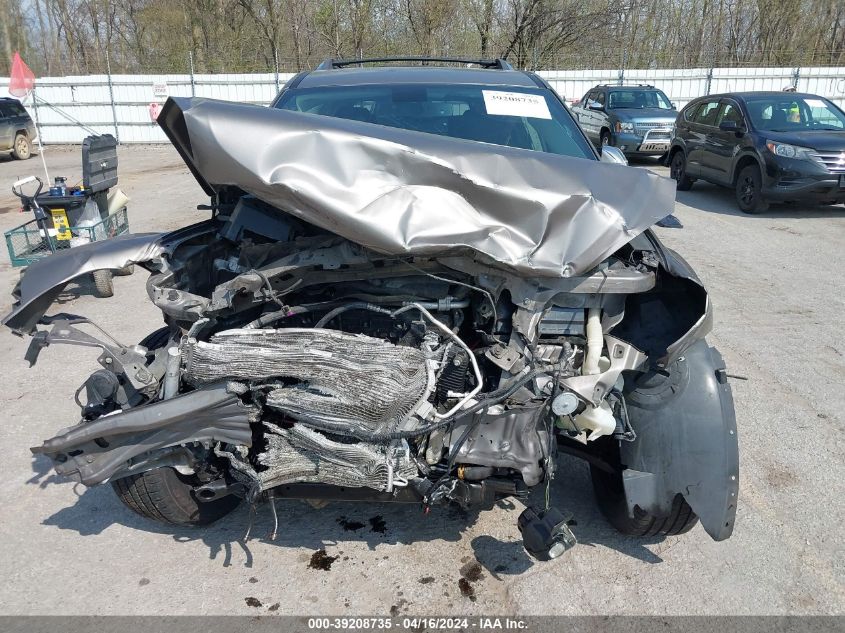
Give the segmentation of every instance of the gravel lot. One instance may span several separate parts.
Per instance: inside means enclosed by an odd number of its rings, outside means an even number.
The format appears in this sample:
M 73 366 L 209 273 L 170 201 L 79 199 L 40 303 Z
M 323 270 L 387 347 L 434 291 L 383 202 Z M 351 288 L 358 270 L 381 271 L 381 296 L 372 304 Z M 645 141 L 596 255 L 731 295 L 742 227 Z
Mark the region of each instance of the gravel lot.
M 424 517 L 417 506 L 333 504 L 318 510 L 300 502 L 278 502 L 282 528 L 275 542 L 267 537 L 273 525 L 268 507 L 258 512 L 249 543 L 242 541 L 250 517 L 246 506 L 206 530 L 173 529 L 143 520 L 121 505 L 108 486 L 89 489 L 56 479 L 46 459 L 33 459 L 27 449 L 74 422 L 77 410 L 70 396 L 96 366 L 94 351 L 57 347 L 46 350 L 31 371 L 23 359 L 26 342 L 2 330 L 0 354 L 3 459 L 0 463 L 0 499 L 4 526 L 0 549 L 5 578 L 0 587 L 0 613 L 5 614 L 509 614 L 841 614 L 845 605 L 843 521 L 843 410 L 845 406 L 845 208 L 775 206 L 761 217 L 736 212 L 731 192 L 698 182 L 691 192 L 680 193 L 675 212 L 685 225 L 683 230 L 658 229 L 662 238 L 690 261 L 708 286 L 715 306 L 716 324 L 710 339 L 726 357 L 736 400 L 742 463 L 739 513 L 732 539 L 715 544 L 700 527 L 679 538 L 633 540 L 620 537 L 603 520 L 594 505 L 587 469 L 580 461 L 564 457 L 552 493 L 553 503 L 574 513 L 579 546 L 552 563 L 535 563 L 524 553 L 515 523 L 522 504 L 505 504 L 481 515 L 437 508 Z M 130 222 L 135 232 L 169 230 L 205 217 L 194 206 L 207 201 L 176 153 L 170 147 L 121 147 L 121 186 L 130 197 Z M 144 293 L 145 271 L 115 279 L 116 297 L 96 300 L 88 283 L 68 288 L 60 309 L 91 317 L 123 342 L 133 342 L 160 325 L 161 318 Z M 0 226 L 5 231 L 25 220 L 8 188 L 17 177 L 40 172 L 40 160 L 20 161 L 0 159 Z M 72 184 L 81 176 L 79 148 L 48 148 L 51 175 L 66 175 Z M 18 272 L 0 255 L 0 303 L 5 314 Z M 328 571 L 309 566 L 316 551 L 335 558 Z M 636 165 L 666 174 L 652 162 Z

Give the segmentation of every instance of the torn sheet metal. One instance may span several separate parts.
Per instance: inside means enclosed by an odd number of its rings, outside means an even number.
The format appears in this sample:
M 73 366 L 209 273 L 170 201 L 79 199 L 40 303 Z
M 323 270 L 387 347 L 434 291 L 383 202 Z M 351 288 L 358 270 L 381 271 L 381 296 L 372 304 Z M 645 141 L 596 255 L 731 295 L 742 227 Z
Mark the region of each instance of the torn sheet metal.
M 85 422 L 61 431 L 58 435 L 31 449 L 34 454 L 45 454 L 53 460 L 56 472 L 89 486 L 106 481 L 113 475 L 120 472 L 130 460 L 145 455 L 152 455 L 154 451 L 191 442 L 214 441 L 250 446 L 252 442 L 251 422 L 257 420 L 258 408 L 245 404 L 221 382 L 166 400 L 101 417 L 93 422 Z
M 60 251 L 29 266 L 13 291 L 14 304 L 10 312 L 3 317 L 2 323 L 18 334 L 30 333 L 67 284 L 74 279 L 100 269 L 117 270 L 133 264 L 147 265 L 169 251 L 172 245 L 192 236 L 197 236 L 217 229 L 212 222 L 202 222 L 168 233 L 153 233 L 127 234 Z
M 475 255 L 482 261 L 527 276 L 566 277 L 588 271 L 631 239 L 673 211 L 674 182 L 646 170 L 399 129 L 362 122 L 200 98 L 170 98 L 157 119 L 208 194 L 235 186 L 286 212 L 378 252 L 393 255 Z
M 161 246 L 158 239 L 162 234 L 152 233 L 126 234 L 98 242 L 94 242 L 70 249 L 62 250 L 29 266 L 24 272 L 13 293 L 15 301 L 12 311 L 3 318 L 3 324 L 15 331 L 24 334 L 32 330 L 40 318 L 53 303 L 67 283 L 79 276 L 102 269 L 116 270 L 137 262 L 147 261 L 161 254 Z

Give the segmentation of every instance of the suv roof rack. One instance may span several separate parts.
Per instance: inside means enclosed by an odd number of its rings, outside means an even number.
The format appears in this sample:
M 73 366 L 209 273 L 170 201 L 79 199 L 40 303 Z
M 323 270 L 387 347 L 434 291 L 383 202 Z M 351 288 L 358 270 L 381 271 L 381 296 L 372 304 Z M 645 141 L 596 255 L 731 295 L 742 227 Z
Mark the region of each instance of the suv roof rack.
M 610 88 L 615 87 L 638 87 L 649 88 L 653 88 L 656 86 L 649 84 L 644 84 L 622 83 L 623 84 L 615 83 L 607 83 L 605 84 L 601 84 L 597 87 L 606 87 Z
M 359 59 L 326 59 L 317 66 L 316 70 L 327 70 L 338 69 L 353 65 L 358 65 L 369 63 L 412 62 L 433 62 L 473 64 L 481 66 L 488 69 L 509 70 L 513 70 L 512 66 L 509 62 L 502 58 L 490 59 L 476 59 L 420 56 L 402 56 L 398 57 L 367 58 Z

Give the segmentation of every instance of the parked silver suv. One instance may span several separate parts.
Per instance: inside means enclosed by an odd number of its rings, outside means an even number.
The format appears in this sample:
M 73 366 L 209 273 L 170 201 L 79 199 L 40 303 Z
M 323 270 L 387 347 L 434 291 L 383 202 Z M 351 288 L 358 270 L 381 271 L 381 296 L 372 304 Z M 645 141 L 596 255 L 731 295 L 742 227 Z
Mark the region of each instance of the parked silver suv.
M 672 128 L 677 114 L 675 106 L 663 92 L 651 85 L 622 86 L 618 85 L 598 85 L 589 91 L 572 109 L 585 133 L 596 144 L 601 147 L 608 145 L 617 147 L 627 155 L 662 155 L 669 149 Z

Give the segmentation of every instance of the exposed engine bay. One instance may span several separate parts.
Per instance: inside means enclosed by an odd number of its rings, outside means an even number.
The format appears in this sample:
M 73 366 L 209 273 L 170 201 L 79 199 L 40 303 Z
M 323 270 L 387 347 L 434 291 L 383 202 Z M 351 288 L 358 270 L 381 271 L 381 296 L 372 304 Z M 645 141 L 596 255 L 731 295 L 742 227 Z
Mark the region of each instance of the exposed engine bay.
M 258 200 L 244 198 L 229 212 L 182 235 L 147 283 L 150 295 L 170 325 L 157 347 L 114 348 L 103 342 L 103 367 L 84 384 L 83 423 L 39 448 L 57 462 L 57 472 L 91 485 L 168 464 L 194 475 L 200 463 L 207 490 L 254 497 L 285 484 L 305 483 L 368 489 L 392 494 L 400 490 L 428 504 L 444 501 L 489 506 L 500 497 L 520 494 L 552 477 L 559 439 L 573 451 L 587 451 L 602 439 L 619 442 L 636 440 L 624 399 L 624 373 L 647 371 L 647 354 L 615 333 L 625 321 L 626 296 L 655 288 L 659 266 L 631 247 L 590 275 L 565 280 L 570 292 L 548 291 L 550 302 L 523 307 L 512 299 L 525 289 L 514 278 L 490 271 L 478 278 L 432 259 L 384 257 L 296 221 L 288 221 L 288 242 L 270 241 L 263 233 L 279 234 L 279 226 L 270 226 Z M 35 337 L 30 359 L 45 345 L 60 343 L 101 345 L 84 335 L 81 321 L 57 316 L 51 330 Z M 225 240 L 235 218 L 242 230 L 238 243 Z M 115 451 L 130 431 L 147 435 Z M 676 331 L 696 325 L 692 309 Z M 205 275 L 197 274 L 197 260 L 212 262 Z
M 276 497 L 410 501 L 429 506 L 446 502 L 489 508 L 501 497 L 526 497 L 530 488 L 550 482 L 559 451 L 586 459 L 599 477 L 612 477 L 627 515 L 667 516 L 682 497 L 689 503 L 710 535 L 719 540 L 730 535 L 735 511 L 735 456 L 725 437 L 736 426 L 721 358 L 702 341 L 711 321 L 708 296 L 686 264 L 646 230 L 585 272 L 556 277 L 527 277 L 518 271 L 488 266 L 469 254 L 384 254 L 288 214 L 251 195 L 230 191 L 214 194 L 213 219 L 163 236 L 131 236 L 102 261 L 92 248 L 90 266 L 115 267 L 132 261 L 151 271 L 146 292 L 164 315 L 165 326 L 139 345 L 123 346 L 82 317 L 60 314 L 43 318 L 31 305 L 49 306 L 50 284 L 45 283 L 37 302 L 23 290 L 18 308 L 3 322 L 27 334 L 35 319 L 50 328 L 36 331 L 26 357 L 33 364 L 43 348 L 57 343 L 99 347 L 101 366 L 76 393 L 82 420 L 32 451 L 50 456 L 58 473 L 87 485 L 120 481 L 156 469 L 171 468 L 190 481 L 191 494 L 204 504 L 235 496 L 251 502 Z M 570 543 L 565 523 L 548 509 L 519 521 L 527 543 L 532 532 L 543 542 Z

